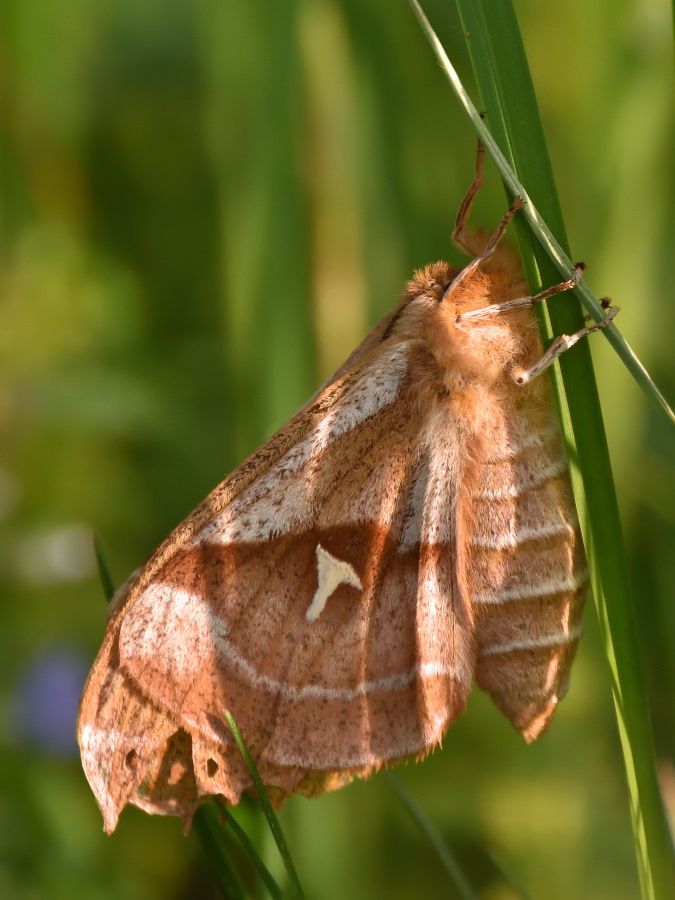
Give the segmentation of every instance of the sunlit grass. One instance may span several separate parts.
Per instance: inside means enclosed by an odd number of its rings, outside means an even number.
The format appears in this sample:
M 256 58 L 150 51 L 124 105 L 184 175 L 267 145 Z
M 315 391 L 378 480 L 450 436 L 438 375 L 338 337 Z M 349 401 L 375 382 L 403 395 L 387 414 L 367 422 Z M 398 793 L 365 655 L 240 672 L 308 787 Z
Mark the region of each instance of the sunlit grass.
M 256 3 L 88 4 L 82 0 L 6 0 L 0 6 L 2 176 L 0 394 L 0 622 L 3 788 L 0 845 L 2 887 L 9 896 L 94 896 L 162 900 L 203 884 L 215 891 L 207 861 L 177 820 L 126 810 L 112 839 L 103 836 L 99 812 L 76 757 L 57 760 L 20 742 L 10 725 L 20 676 L 55 643 L 68 642 L 83 660 L 92 660 L 106 628 L 99 585 L 59 557 L 51 570 L 35 557 L 36 535 L 71 527 L 100 535 L 117 581 L 124 579 L 217 482 L 298 408 L 395 299 L 414 268 L 442 258 L 463 262 L 450 243 L 454 213 L 473 172 L 475 137 L 405 2 L 328 0 L 271 6 L 267 16 Z M 517 0 L 574 254 L 589 263 L 588 279 L 623 307 L 618 323 L 668 396 L 674 396 L 670 342 L 674 329 L 671 249 L 675 240 L 672 152 L 672 47 L 667 4 Z M 479 691 L 433 757 L 396 775 L 456 858 L 478 896 L 508 890 L 484 860 L 492 851 L 534 897 L 632 900 L 638 893 L 620 752 L 595 616 L 589 614 L 570 689 L 549 734 L 528 748 Z M 660 758 L 672 757 L 675 641 L 671 437 L 599 335 L 592 342 L 620 485 Z M 452 892 L 446 871 L 380 776 L 313 801 L 293 797 L 278 815 L 308 896 L 323 898 L 445 896 Z M 248 801 L 216 824 L 247 888 L 258 877 L 232 833 L 231 817 L 241 824 L 279 885 L 286 878 L 263 814 Z M 469 93 L 478 98 L 455 4 L 429 0 L 427 9 Z M 492 229 L 505 208 L 499 180 L 490 162 L 472 221 Z
M 637 859 L 643 898 L 669 898 L 675 896 L 673 853 L 656 774 L 655 754 L 638 642 L 634 609 L 613 478 L 587 341 L 576 352 L 563 355 L 552 376 L 565 438 L 581 525 L 591 573 L 591 581 L 605 644 L 629 789 Z M 518 26 L 510 0 L 457 0 L 489 128 L 516 175 L 568 257 L 567 241 L 536 102 Z M 532 293 L 560 279 L 557 271 L 526 229 L 519 227 L 518 240 L 526 276 Z M 545 337 L 577 331 L 584 323 L 578 306 L 554 301 L 540 318 Z M 505 180 L 514 193 L 520 193 L 520 187 L 502 165 Z M 639 366 L 641 384 L 660 397 Z M 592 309 L 598 319 L 603 311 Z

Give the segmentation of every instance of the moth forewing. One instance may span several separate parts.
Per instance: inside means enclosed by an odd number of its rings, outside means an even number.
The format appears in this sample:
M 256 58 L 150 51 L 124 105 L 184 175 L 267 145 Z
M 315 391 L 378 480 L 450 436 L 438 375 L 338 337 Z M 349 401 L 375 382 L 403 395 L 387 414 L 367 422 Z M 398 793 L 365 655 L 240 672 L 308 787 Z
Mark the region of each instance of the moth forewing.
M 374 329 L 322 392 L 220 485 L 150 558 L 119 602 L 83 696 L 78 728 L 84 766 L 110 831 L 127 801 L 151 812 L 182 814 L 187 825 L 200 799 L 215 792 L 232 804 L 253 785 L 224 719 L 226 709 L 234 716 L 264 781 L 278 801 L 292 793 L 319 794 L 404 757 L 428 753 L 463 709 L 473 679 L 483 687 L 528 740 L 545 729 L 564 690 L 579 634 L 586 573 L 562 446 L 545 378 L 518 386 L 513 373 L 530 368 L 543 353 L 530 307 L 462 321 L 462 313 L 514 300 L 526 293 L 515 258 L 497 241 L 463 231 L 463 242 L 482 258 L 466 275 L 442 262 L 415 274 L 395 311 Z

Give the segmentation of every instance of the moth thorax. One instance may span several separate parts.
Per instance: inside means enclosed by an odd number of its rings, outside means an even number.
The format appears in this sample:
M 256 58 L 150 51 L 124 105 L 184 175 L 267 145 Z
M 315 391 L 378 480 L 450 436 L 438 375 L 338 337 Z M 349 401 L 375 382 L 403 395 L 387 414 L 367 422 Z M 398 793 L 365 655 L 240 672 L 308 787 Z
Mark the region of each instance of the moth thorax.
M 510 316 L 495 316 L 477 320 L 459 320 L 454 304 L 438 310 L 438 318 L 429 341 L 430 347 L 444 375 L 446 386 L 449 390 L 466 381 L 493 382 L 506 379 L 511 381 L 511 372 L 515 367 L 522 366 L 525 353 L 524 343 Z
M 485 320 L 472 323 L 463 328 L 461 322 L 458 326 L 458 333 L 463 341 L 467 351 L 474 358 L 476 368 L 490 380 L 499 378 L 521 362 L 523 351 L 523 341 L 506 316 L 496 316 Z

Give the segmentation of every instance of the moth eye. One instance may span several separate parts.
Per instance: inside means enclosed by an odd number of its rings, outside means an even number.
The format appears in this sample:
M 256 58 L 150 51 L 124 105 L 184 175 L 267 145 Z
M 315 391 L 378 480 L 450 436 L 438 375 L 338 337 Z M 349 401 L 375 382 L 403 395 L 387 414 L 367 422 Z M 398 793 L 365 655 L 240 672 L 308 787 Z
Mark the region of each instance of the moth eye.
M 136 750 L 132 748 L 126 755 L 125 760 L 125 764 L 130 770 L 134 770 L 136 768 L 138 760 L 138 756 Z
M 440 281 L 439 285 L 441 289 L 441 295 L 438 302 L 442 302 L 449 287 L 452 281 L 445 280 L 441 282 Z
M 216 761 L 211 757 L 207 762 L 207 771 L 208 777 L 213 778 L 217 774 L 219 767 Z

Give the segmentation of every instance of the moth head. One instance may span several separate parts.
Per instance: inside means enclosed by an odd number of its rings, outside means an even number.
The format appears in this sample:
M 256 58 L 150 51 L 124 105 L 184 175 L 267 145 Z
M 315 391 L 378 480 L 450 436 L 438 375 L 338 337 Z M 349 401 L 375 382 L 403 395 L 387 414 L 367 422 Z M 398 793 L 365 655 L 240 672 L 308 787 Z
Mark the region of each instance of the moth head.
M 426 340 L 428 323 L 434 320 L 445 305 L 448 289 L 461 270 L 445 262 L 440 261 L 415 271 L 413 278 L 407 283 L 398 306 L 392 315 L 382 339 L 385 340 L 391 336 L 409 338 L 417 333 Z
M 447 290 L 461 270 L 444 261 L 440 261 L 415 271 L 413 278 L 407 284 L 403 296 L 403 303 L 421 300 L 436 305 L 441 304 L 444 300 Z
M 517 310 L 484 318 L 460 320 L 461 313 L 483 308 L 523 295 L 527 290 L 520 274 L 517 260 L 511 255 L 497 260 L 495 265 L 487 265 L 456 281 L 462 270 L 443 262 L 436 263 L 418 271 L 408 284 L 394 319 L 392 333 L 410 334 L 417 333 L 424 339 L 441 369 L 454 383 L 465 378 L 493 381 L 504 379 L 511 381 L 511 372 L 536 350 L 537 334 L 535 319 L 529 310 Z

